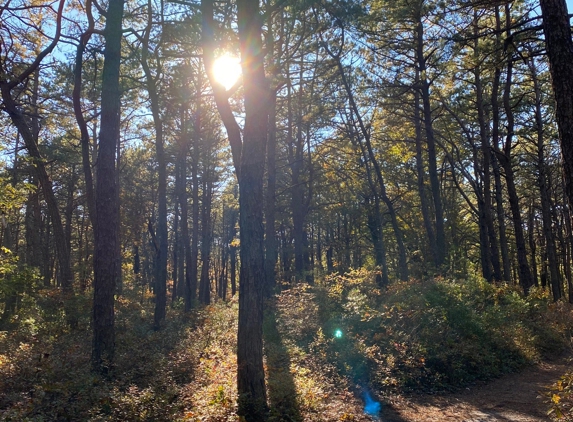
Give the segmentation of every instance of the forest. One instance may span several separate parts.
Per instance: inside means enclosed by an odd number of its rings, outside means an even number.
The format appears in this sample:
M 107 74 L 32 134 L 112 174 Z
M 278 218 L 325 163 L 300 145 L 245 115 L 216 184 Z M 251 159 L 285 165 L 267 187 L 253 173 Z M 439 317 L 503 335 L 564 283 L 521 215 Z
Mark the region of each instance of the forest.
M 18 0 L 5 0 L 0 8 L 0 421 L 409 421 L 395 401 L 407 394 L 453 394 L 544 363 L 573 356 L 573 49 L 570 16 L 563 0 Z M 564 369 L 537 393 L 542 419 L 494 419 L 490 420 L 573 420 L 573 372 Z

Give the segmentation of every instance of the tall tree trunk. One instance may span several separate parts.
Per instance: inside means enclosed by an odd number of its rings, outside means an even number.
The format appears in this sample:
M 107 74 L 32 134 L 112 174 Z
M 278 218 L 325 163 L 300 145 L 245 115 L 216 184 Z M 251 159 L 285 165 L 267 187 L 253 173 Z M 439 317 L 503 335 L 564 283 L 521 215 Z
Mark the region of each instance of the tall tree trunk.
M 231 245 L 230 250 L 230 268 L 231 290 L 231 295 L 234 297 L 237 291 L 236 278 L 236 247 Z
M 505 214 L 503 196 L 503 189 L 501 177 L 501 169 L 496 154 L 492 154 L 491 159 L 495 184 L 495 198 L 498 223 L 499 240 L 502 263 L 502 276 L 503 280 L 507 281 L 511 280 L 511 268 L 506 231 Z M 499 64 L 495 68 L 491 94 L 492 116 L 492 143 L 494 149 L 499 149 L 500 134 L 499 136 L 500 120 L 499 92 L 501 73 L 500 63 L 502 62 L 501 54 L 502 50 L 501 36 L 502 30 L 500 11 L 499 6 L 495 6 L 496 38 L 495 43 L 496 49 L 495 62 Z
M 42 226 L 41 207 L 39 199 L 39 188 L 37 179 L 33 174 L 29 183 L 35 187 L 29 194 L 26 204 L 25 223 L 26 257 L 26 264 L 31 267 L 34 267 L 38 269 L 42 269 L 42 241 L 41 237 L 42 231 Z
M 388 209 L 392 226 L 396 239 L 398 250 L 398 273 L 400 280 L 409 280 L 406 251 L 404 244 L 402 231 L 399 225 L 396 212 L 393 203 L 387 195 L 386 188 L 380 165 L 374 153 L 371 142 L 370 135 L 363 120 L 354 98 L 354 95 L 344 69 L 340 56 L 328 51 L 329 55 L 335 60 L 352 110 L 358 122 L 359 129 L 362 136 L 359 144 L 365 159 L 371 162 L 374 168 L 379 188 L 380 199 L 384 202 Z
M 368 225 L 371 235 L 375 253 L 375 262 L 377 267 L 379 268 L 380 274 L 377 275 L 376 280 L 378 287 L 383 288 L 389 285 L 388 269 L 386 257 L 386 248 L 383 235 L 383 228 L 381 219 L 380 200 L 376 195 L 374 199 L 374 204 L 370 204 L 368 211 Z
M 157 238 L 158 246 L 156 260 L 155 299 L 154 324 L 156 329 L 160 328 L 166 316 L 167 288 L 168 235 L 167 222 L 167 180 L 166 161 L 163 130 L 163 120 L 161 116 L 158 82 L 152 73 L 148 63 L 149 45 L 153 21 L 151 0 L 147 3 L 147 24 L 142 41 L 141 63 L 146 79 L 146 84 L 154 125 L 158 184 L 157 195 L 158 203 L 157 226 Z M 158 67 L 157 71 L 159 74 L 161 65 L 159 59 L 155 56 L 154 61 Z
M 122 34 L 123 0 L 109 0 L 106 18 L 104 62 L 102 80 L 101 117 L 101 126 L 97 165 L 96 198 L 96 214 L 94 260 L 94 284 L 93 327 L 94 335 L 92 351 L 92 364 L 95 370 L 106 373 L 113 361 L 115 346 L 114 315 L 114 297 L 116 284 L 120 270 L 117 266 L 117 243 L 119 239 L 119 219 L 117 203 L 116 164 L 116 147 L 117 149 L 120 121 L 120 95 L 119 76 L 121 57 L 121 44 Z
M 207 305 L 210 303 L 211 299 L 210 263 L 211 247 L 211 209 L 213 184 L 211 180 L 210 169 L 206 168 L 203 177 L 203 181 L 202 214 L 201 219 L 202 223 L 201 246 L 201 256 L 202 266 L 199 287 L 199 300 L 202 304 Z
M 84 177 L 86 200 L 90 222 L 93 230 L 96 221 L 95 212 L 96 207 L 93 177 L 90 161 L 90 137 L 87 124 L 83 114 L 81 102 L 82 80 L 83 54 L 86 46 L 93 32 L 94 27 L 94 23 L 91 12 L 91 0 L 86 0 L 86 12 L 88 16 L 89 26 L 88 30 L 81 36 L 77 47 L 74 71 L 74 84 L 72 96 L 74 113 L 80 132 L 80 141 L 82 153 L 82 165 Z
M 67 188 L 67 198 L 65 210 L 65 232 L 66 246 L 69 252 L 71 250 L 71 244 L 73 219 L 74 205 L 74 195 L 76 187 L 77 179 L 77 175 L 75 171 L 75 165 L 72 165 L 72 173 L 69 180 Z M 70 259 L 70 266 L 71 264 L 71 257 Z
M 267 411 L 262 336 L 263 314 L 263 292 L 265 285 L 263 207 L 263 182 L 269 106 L 268 84 L 264 73 L 261 19 L 258 0 L 237 0 L 238 25 L 244 93 L 245 121 L 243 135 L 234 117 L 224 88 L 214 80 L 212 72 L 214 45 L 213 0 L 202 0 L 201 5 L 203 24 L 203 53 L 204 63 L 213 89 L 216 105 L 227 131 L 236 172 L 239 181 L 240 235 L 240 257 L 239 304 L 237 360 L 238 414 L 248 422 L 257 422 L 266 420 Z
M 293 226 L 295 274 L 298 281 L 303 280 L 304 266 L 304 255 L 305 251 L 304 242 L 305 233 L 304 228 L 304 223 L 306 212 L 304 208 L 304 194 L 303 190 L 304 184 L 301 180 L 301 175 L 303 168 L 303 148 L 304 148 L 302 136 L 302 115 L 303 111 L 302 100 L 303 89 L 302 84 L 304 68 L 302 63 L 299 63 L 299 79 L 300 83 L 298 93 L 298 98 L 296 122 L 293 115 L 292 86 L 290 77 L 287 73 L 287 103 L 288 127 L 287 131 L 288 153 L 288 160 L 291 171 L 291 206 Z M 296 128 L 296 136 L 294 133 L 294 128 Z
M 549 174 L 545 160 L 544 145 L 544 127 L 542 115 L 542 109 L 541 88 L 537 76 L 537 70 L 534 63 L 531 59 L 528 63 L 534 87 L 535 97 L 535 123 L 538 165 L 538 184 L 540 192 L 543 226 L 543 231 L 546 241 L 551 289 L 553 294 L 553 300 L 556 301 L 561 298 L 561 280 L 554 234 L 552 229 L 553 225 L 551 208 L 552 210 L 550 191 Z
M 416 171 L 418 192 L 420 197 L 421 210 L 429 246 L 431 257 L 437 269 L 439 264 L 437 253 L 437 245 L 432 222 L 430 215 L 430 207 L 428 203 L 427 189 L 424 175 L 425 171 L 424 168 L 422 144 L 422 133 L 420 109 L 420 95 L 419 90 L 415 90 L 414 95 L 414 116 L 416 152 Z M 419 78 L 417 69 L 416 74 L 417 81 Z
M 416 58 L 420 75 L 420 84 L 419 88 L 422 100 L 424 124 L 428 153 L 428 164 L 430 184 L 434 206 L 436 234 L 436 259 L 438 271 L 445 262 L 446 256 L 446 245 L 444 224 L 443 209 L 439 177 L 437 167 L 436 145 L 434 134 L 431 105 L 430 100 L 430 83 L 427 78 L 427 69 L 426 58 L 424 54 L 424 29 L 421 15 L 418 18 L 416 32 L 417 45 L 416 54 Z
M 528 217 L 528 240 L 530 251 L 530 260 L 531 264 L 530 265 L 532 273 L 533 282 L 535 286 L 539 285 L 538 277 L 537 254 L 536 235 L 535 224 L 536 226 L 535 217 L 535 203 L 532 201 L 529 208 Z
M 65 232 L 60 212 L 54 192 L 51 179 L 46 169 L 44 160 L 39 151 L 37 141 L 35 137 L 32 123 L 28 121 L 24 113 L 19 108 L 16 102 L 12 96 L 13 85 L 5 81 L 0 78 L 0 87 L 4 108 L 18 132 L 24 141 L 27 150 L 30 156 L 46 202 L 54 232 L 54 237 L 62 290 L 65 297 L 64 304 L 67 308 L 69 323 L 73 325 L 77 322 L 77 316 L 73 315 L 75 311 L 68 306 L 72 304 L 71 296 L 73 296 L 73 275 L 71 270 L 70 257 L 70 253 L 67 246 Z
M 172 282 L 173 282 L 171 294 L 171 299 L 172 305 L 176 301 L 179 293 L 178 292 L 179 266 L 179 261 L 183 260 L 180 251 L 181 239 L 179 226 L 180 220 L 180 210 L 179 203 L 175 200 L 175 213 L 173 221 L 173 238 L 172 261 Z M 175 190 L 176 196 L 179 189 L 180 177 L 179 165 L 176 162 L 175 171 Z
M 511 55 L 508 60 L 506 83 L 504 94 L 504 107 L 507 118 L 507 132 L 504 149 L 503 151 L 496 151 L 498 158 L 504 170 L 514 228 L 517 254 L 519 282 L 526 296 L 533 285 L 533 280 L 527 258 L 527 253 L 520 207 L 517 191 L 514 178 L 514 172 L 511 160 L 511 155 L 512 143 L 514 132 L 514 121 L 513 110 L 510 103 L 510 95 L 512 82 L 513 62 Z
M 200 134 L 196 130 L 194 141 L 191 173 L 192 185 L 192 225 L 191 248 L 190 277 L 190 300 L 192 304 L 197 298 L 198 272 L 199 244 L 199 216 L 200 212 L 199 195 L 199 179 L 198 175 L 199 159 L 199 148 L 198 144 L 200 139 Z
M 267 412 L 262 337 L 264 272 L 263 182 L 269 103 L 268 83 L 264 71 L 261 36 L 261 25 L 258 0 L 238 0 L 238 23 L 245 96 L 245 120 L 239 179 L 240 194 L 239 198 L 240 210 L 240 257 L 241 263 L 239 289 L 239 312 L 237 358 L 238 373 L 237 377 L 239 401 L 238 414 L 244 416 L 247 422 L 265 421 Z
M 276 93 L 273 93 L 271 99 L 269 118 L 267 148 L 267 186 L 265 208 L 265 219 L 266 223 L 265 230 L 265 248 L 266 296 L 269 297 L 272 293 L 276 284 L 277 243 L 276 238 L 275 218 L 276 208 L 276 118 Z
M 183 254 L 180 255 L 180 278 L 184 280 L 183 294 L 185 307 L 185 312 L 190 312 L 192 305 L 191 288 L 192 270 L 191 266 L 192 259 L 192 255 L 190 243 L 188 217 L 188 206 L 186 174 L 187 162 L 187 155 L 189 147 L 189 142 L 188 133 L 185 126 L 187 125 L 184 111 L 182 114 L 182 137 L 178 161 L 179 163 L 178 168 L 180 173 L 179 177 L 180 181 L 178 192 L 178 199 L 180 207 L 181 233 L 181 246 L 180 251 L 184 252 L 185 272 L 183 277 Z
M 571 77 L 573 73 L 573 43 L 569 16 L 565 0 L 539 0 L 543 17 L 543 29 L 547 53 L 549 59 L 553 90 L 556 103 L 556 116 L 559 132 L 563 162 L 565 185 L 570 207 L 573 207 L 573 81 Z
M 572 259 L 573 251 L 573 226 L 571 222 L 571 216 L 569 211 L 569 207 L 565 206 L 563 209 L 563 216 L 564 224 L 566 228 L 567 237 L 566 238 L 567 244 L 565 250 L 565 255 L 564 262 L 566 278 L 568 289 L 568 302 L 573 304 L 573 278 L 571 268 Z M 566 196 L 566 194 L 563 189 L 564 196 Z M 568 199 L 564 198 L 565 202 Z
M 265 199 L 265 265 L 266 279 L 265 296 L 270 297 L 275 288 L 276 284 L 277 246 L 276 221 L 276 159 L 277 137 L 277 94 L 275 88 L 270 97 L 269 106 L 267 150 L 267 157 L 266 161 L 267 171 L 267 187 Z M 279 52 L 277 53 L 274 38 L 272 16 L 274 15 L 269 14 L 267 41 L 267 48 L 272 59 L 275 54 L 282 54 L 282 44 L 280 41 L 278 48 Z
M 482 156 L 483 186 L 483 213 L 488 235 L 487 243 L 487 247 L 493 271 L 491 275 L 494 278 L 487 281 L 501 280 L 502 276 L 497 241 L 492 213 L 491 182 L 491 147 L 489 139 L 488 126 L 486 120 L 485 105 L 483 95 L 480 64 L 477 64 L 474 70 L 474 77 L 478 117 Z M 479 63 L 479 30 L 478 13 L 476 9 L 474 12 L 474 57 L 477 63 Z

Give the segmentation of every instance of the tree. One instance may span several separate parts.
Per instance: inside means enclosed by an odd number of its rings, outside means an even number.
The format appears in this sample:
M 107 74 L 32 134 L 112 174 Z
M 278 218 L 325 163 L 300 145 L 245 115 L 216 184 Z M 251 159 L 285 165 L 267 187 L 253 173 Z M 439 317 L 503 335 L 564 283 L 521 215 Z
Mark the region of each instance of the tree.
M 106 14 L 104 61 L 102 79 L 101 114 L 101 126 L 98 149 L 96 191 L 96 222 L 94 234 L 94 288 L 93 311 L 93 342 L 91 359 L 94 370 L 105 373 L 111 368 L 115 350 L 115 330 L 114 297 L 116 285 L 121 270 L 117 254 L 119 238 L 119 225 L 118 190 L 116 174 L 116 150 L 119 142 L 120 126 L 120 104 L 121 94 L 119 82 L 121 57 L 122 23 L 124 2 L 120 0 L 110 0 Z
M 558 126 L 562 152 L 566 192 L 569 199 L 569 206 L 573 208 L 573 83 L 570 78 L 573 71 L 573 43 L 569 16 L 565 0 L 539 0 L 543 17 L 543 30 L 545 37 L 546 48 L 549 61 L 556 106 L 556 118 Z
M 212 69 L 215 46 L 214 37 L 213 0 L 202 0 L 201 7 L 203 23 L 203 48 L 204 62 L 214 94 L 216 104 L 228 134 L 236 174 L 239 182 L 240 242 L 239 314 L 237 356 L 238 413 L 250 422 L 266 420 L 266 394 L 263 361 L 263 348 L 262 339 L 264 271 L 263 181 L 267 133 L 269 98 L 268 83 L 264 72 L 261 19 L 258 0 L 237 0 L 238 27 L 244 94 L 245 122 L 242 134 L 230 108 L 227 91 L 213 77 Z
M 13 57 L 11 61 L 5 56 L 2 61 L 2 75 L 0 79 L 0 88 L 3 106 L 24 142 L 27 150 L 34 163 L 34 168 L 46 201 L 55 233 L 55 240 L 59 265 L 61 283 L 70 324 L 75 325 L 77 316 L 74 315 L 74 310 L 69 306 L 73 303 L 69 300 L 73 295 L 73 275 L 71 269 L 70 254 L 58 204 L 54 192 L 51 179 L 46 169 L 43 158 L 38 147 L 38 131 L 35 127 L 34 120 L 29 120 L 26 112 L 19 107 L 14 91 L 22 90 L 22 85 L 27 82 L 30 77 L 34 75 L 35 94 L 33 94 L 33 102 L 37 103 L 37 94 L 39 75 L 39 69 L 42 62 L 54 49 L 58 43 L 61 35 L 63 12 L 65 1 L 58 2 L 58 9 L 55 13 L 56 17 L 55 33 L 49 44 L 35 56 L 32 62 L 19 70 Z M 5 67 L 11 62 L 12 68 Z M 17 34 L 9 34 L 10 39 Z M 30 113 L 37 113 L 37 108 Z

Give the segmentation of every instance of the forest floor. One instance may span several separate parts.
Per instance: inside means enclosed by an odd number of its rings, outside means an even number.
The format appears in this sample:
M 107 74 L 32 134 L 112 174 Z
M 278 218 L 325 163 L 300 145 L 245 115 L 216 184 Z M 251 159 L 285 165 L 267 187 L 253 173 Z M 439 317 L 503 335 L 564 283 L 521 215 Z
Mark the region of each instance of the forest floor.
M 547 407 L 540 395 L 548 386 L 557 381 L 570 366 L 570 361 L 566 356 L 554 360 L 543 362 L 526 368 L 520 372 L 506 375 L 500 378 L 484 384 L 468 388 L 461 392 L 441 395 L 429 395 L 399 396 L 383 407 L 381 420 L 385 422 L 423 422 L 438 421 L 491 422 L 497 421 L 532 422 L 549 421 L 547 414 Z
M 270 410 L 268 422 L 487 422 L 500 421 L 531 422 L 548 421 L 549 397 L 571 416 L 573 394 L 549 389 L 571 368 L 573 309 L 569 304 L 553 304 L 544 297 L 531 296 L 526 300 L 509 287 L 470 282 L 403 283 L 388 290 L 381 299 L 374 298 L 373 289 L 360 278 L 345 277 L 315 288 L 303 284 L 286 288 L 269 303 L 264 322 L 265 369 Z M 153 304 L 150 293 L 144 296 L 133 290 L 118 298 L 116 310 L 116 351 L 114 373 L 108 377 L 99 377 L 90 372 L 91 335 L 88 312 L 82 313 L 79 329 L 69 331 L 54 297 L 43 294 L 19 315 L 17 330 L 0 332 L 0 421 L 173 422 L 236 422 L 236 369 L 237 297 L 201 308 L 186 316 L 180 312 L 180 303 L 169 309 L 164 327 L 158 331 L 152 328 Z M 82 309 L 89 309 L 89 296 L 81 299 Z

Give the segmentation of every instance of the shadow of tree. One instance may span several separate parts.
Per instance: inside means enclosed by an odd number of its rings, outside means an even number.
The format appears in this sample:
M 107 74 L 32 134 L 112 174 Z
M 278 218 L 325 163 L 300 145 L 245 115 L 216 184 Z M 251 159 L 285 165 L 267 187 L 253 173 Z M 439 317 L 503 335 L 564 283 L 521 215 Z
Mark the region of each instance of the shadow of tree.
M 268 394 L 270 405 L 270 414 L 269 421 L 283 421 L 302 422 L 302 418 L 298 399 L 294 379 L 290 370 L 291 361 L 288 349 L 278 329 L 276 309 L 272 304 L 265 315 L 264 332 L 264 337 L 265 353 L 267 361 L 267 372 Z

